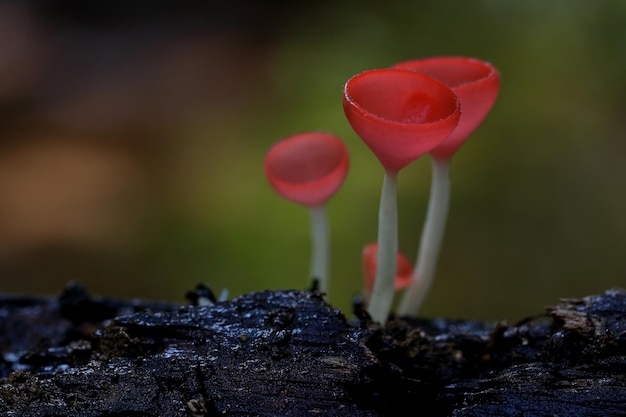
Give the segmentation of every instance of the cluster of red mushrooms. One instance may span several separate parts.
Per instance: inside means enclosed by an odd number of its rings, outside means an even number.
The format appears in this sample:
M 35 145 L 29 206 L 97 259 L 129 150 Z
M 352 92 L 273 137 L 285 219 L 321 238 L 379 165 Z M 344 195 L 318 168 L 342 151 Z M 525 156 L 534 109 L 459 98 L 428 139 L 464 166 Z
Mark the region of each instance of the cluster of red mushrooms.
M 396 314 L 403 316 L 416 315 L 431 285 L 444 233 L 450 194 L 449 167 L 451 157 L 487 116 L 497 97 L 500 81 L 499 72 L 491 63 L 471 57 L 442 56 L 405 61 L 388 68 L 365 70 L 346 81 L 343 92 L 343 108 L 351 127 L 381 162 L 385 172 L 380 203 L 377 242 L 366 245 L 363 254 L 367 310 L 373 321 L 384 324 L 390 315 L 395 292 L 404 289 Z M 345 144 L 338 136 L 322 132 L 304 132 L 287 137 L 272 146 L 265 157 L 265 173 L 270 184 L 280 196 L 309 208 L 311 214 L 313 250 L 310 275 L 322 293 L 328 291 L 329 237 L 325 206 L 327 202 L 340 188 L 348 172 L 349 156 Z M 432 161 L 432 181 L 429 202 L 415 266 L 411 266 L 398 247 L 397 178 L 401 169 L 426 154 L 430 154 Z

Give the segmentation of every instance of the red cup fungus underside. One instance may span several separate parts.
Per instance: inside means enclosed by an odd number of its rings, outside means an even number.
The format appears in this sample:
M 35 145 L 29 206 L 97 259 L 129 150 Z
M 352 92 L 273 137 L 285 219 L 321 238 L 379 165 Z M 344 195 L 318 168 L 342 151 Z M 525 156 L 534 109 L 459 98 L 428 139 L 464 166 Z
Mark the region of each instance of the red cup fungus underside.
M 358 74 L 349 79 L 344 87 L 343 107 L 348 121 L 357 134 L 375 154 L 387 170 L 396 172 L 440 144 L 456 128 L 460 115 L 460 105 L 454 93 L 443 83 L 423 74 L 410 70 L 392 68 L 368 70 Z
M 342 140 L 331 134 L 320 132 L 306 132 L 293 135 L 278 142 L 271 147 L 265 158 L 265 173 L 268 180 L 277 193 L 288 200 L 307 206 L 315 206 L 323 204 L 338 190 L 346 177 L 349 163 L 348 151 Z
M 470 57 L 452 56 L 443 56 L 412 60 L 399 63 L 393 66 L 393 68 L 412 70 L 432 77 L 442 82 L 452 89 L 457 96 L 461 104 L 461 116 L 457 128 L 439 145 L 430 152 L 433 156 L 443 158 L 450 158 L 481 123 L 490 111 L 496 99 L 499 90 L 500 78 L 498 70 L 490 63 Z

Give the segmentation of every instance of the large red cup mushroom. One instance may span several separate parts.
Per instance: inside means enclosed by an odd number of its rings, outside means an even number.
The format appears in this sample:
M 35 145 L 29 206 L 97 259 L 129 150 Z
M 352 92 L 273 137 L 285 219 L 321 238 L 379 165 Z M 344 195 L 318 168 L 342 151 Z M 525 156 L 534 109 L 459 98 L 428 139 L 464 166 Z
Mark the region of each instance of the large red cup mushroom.
M 387 171 L 398 172 L 405 166 L 438 146 L 456 127 L 460 118 L 459 104 L 454 93 L 442 83 L 430 77 L 409 70 L 389 69 L 376 69 L 363 72 L 354 76 L 345 84 L 343 106 L 348 121 L 357 134 L 373 152 Z
M 457 96 L 461 104 L 462 113 L 457 127 L 442 143 L 430 151 L 433 164 L 431 192 L 430 198 L 414 271 L 414 280 L 405 293 L 398 309 L 398 315 L 416 315 L 429 290 L 433 280 L 445 229 L 445 225 L 448 211 L 450 191 L 449 168 L 450 160 L 459 148 L 483 121 L 491 109 L 499 92 L 500 80 L 499 72 L 491 63 L 470 57 L 456 56 L 440 56 L 406 61 L 396 64 L 393 68 L 412 70 L 434 78 L 446 84 Z
M 397 175 L 402 168 L 442 143 L 459 123 L 460 106 L 456 95 L 444 84 L 430 77 L 410 70 L 398 69 L 375 69 L 365 71 L 350 78 L 344 86 L 343 107 L 347 118 L 353 129 L 378 158 L 385 170 L 379 213 L 377 273 L 373 291 L 367 307 L 369 313 L 373 320 L 384 323 L 388 316 L 393 299 L 398 242 L 397 231 Z
M 329 237 L 326 210 L 326 203 L 338 190 L 344 181 L 349 167 L 349 158 L 347 148 L 341 139 L 334 135 L 322 132 L 305 132 L 290 136 L 274 144 L 266 154 L 264 167 L 266 178 L 277 193 L 286 199 L 309 208 L 312 222 L 312 247 L 311 278 L 318 289 L 322 292 L 328 291 L 329 259 Z

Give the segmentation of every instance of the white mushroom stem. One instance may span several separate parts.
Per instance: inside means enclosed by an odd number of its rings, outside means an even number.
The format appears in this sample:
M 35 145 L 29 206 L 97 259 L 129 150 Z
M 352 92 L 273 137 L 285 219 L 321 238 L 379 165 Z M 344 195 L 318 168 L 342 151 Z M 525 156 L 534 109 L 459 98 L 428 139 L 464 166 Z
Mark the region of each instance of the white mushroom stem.
M 311 269 L 310 272 L 311 279 L 317 280 L 319 292 L 325 293 L 328 291 L 330 247 L 329 238 L 329 229 L 325 204 L 309 207 L 311 219 L 312 247 Z
M 424 300 L 430 289 L 435 273 L 445 231 L 450 196 L 449 159 L 441 159 L 432 157 L 432 175 L 430 197 L 425 221 L 422 233 L 412 282 L 406 290 L 396 313 L 400 316 L 416 316 Z
M 394 284 L 396 273 L 396 262 L 398 247 L 398 225 L 397 202 L 397 179 L 398 173 L 386 170 L 381 195 L 379 211 L 377 271 L 374 285 L 367 308 L 368 312 L 374 321 L 384 324 L 390 312 L 394 295 Z

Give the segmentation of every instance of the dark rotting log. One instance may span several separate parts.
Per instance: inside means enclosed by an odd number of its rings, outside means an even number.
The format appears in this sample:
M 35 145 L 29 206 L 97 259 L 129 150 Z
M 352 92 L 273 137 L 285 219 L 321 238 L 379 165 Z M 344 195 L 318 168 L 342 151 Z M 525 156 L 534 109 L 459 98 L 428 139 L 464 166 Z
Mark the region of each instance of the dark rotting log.
M 624 416 L 626 411 L 626 295 L 621 288 L 581 299 L 564 299 L 560 303 L 514 324 L 465 320 L 392 318 L 384 328 L 369 323 L 363 313 L 350 321 L 315 291 L 263 291 L 217 302 L 208 288 L 201 286 L 186 295 L 191 305 L 92 297 L 79 284 L 70 284 L 56 297 L 0 296 L 0 416 L 395 416 L 406 415 L 453 416 Z

